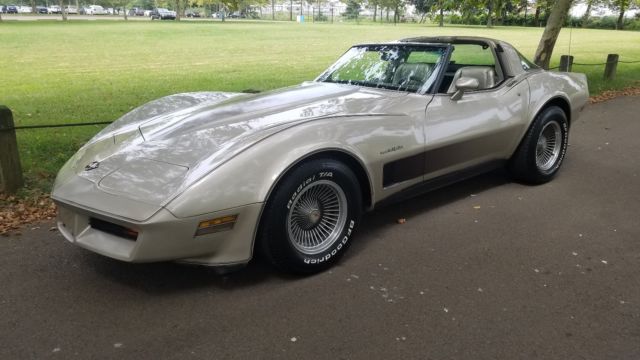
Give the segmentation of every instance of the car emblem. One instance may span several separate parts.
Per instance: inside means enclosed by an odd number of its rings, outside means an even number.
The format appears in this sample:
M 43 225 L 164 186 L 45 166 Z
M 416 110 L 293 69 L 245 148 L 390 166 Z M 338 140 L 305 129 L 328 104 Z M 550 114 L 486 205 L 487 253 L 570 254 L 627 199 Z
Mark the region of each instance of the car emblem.
M 98 168 L 100 163 L 98 161 L 94 161 L 89 164 L 85 166 L 84 170 L 86 171 L 90 171 L 95 169 Z

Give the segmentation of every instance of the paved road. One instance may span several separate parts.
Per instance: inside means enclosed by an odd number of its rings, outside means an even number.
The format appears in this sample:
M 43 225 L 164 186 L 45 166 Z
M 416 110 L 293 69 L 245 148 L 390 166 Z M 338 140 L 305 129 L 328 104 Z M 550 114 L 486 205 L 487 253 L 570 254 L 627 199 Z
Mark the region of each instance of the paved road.
M 640 230 L 638 212 L 640 201 L 640 141 L 640 98 L 625 97 L 590 107 L 572 130 L 570 151 L 558 179 L 544 186 L 530 187 L 508 182 L 500 171 L 368 214 L 355 244 L 334 270 L 309 278 L 293 278 L 280 275 L 258 262 L 237 273 L 221 277 L 208 269 L 167 264 L 135 265 L 120 263 L 71 246 L 46 223 L 25 230 L 22 236 L 0 239 L 0 359 L 52 358 L 185 359 L 401 359 L 640 359 Z M 406 224 L 396 224 L 399 217 L 407 218 Z

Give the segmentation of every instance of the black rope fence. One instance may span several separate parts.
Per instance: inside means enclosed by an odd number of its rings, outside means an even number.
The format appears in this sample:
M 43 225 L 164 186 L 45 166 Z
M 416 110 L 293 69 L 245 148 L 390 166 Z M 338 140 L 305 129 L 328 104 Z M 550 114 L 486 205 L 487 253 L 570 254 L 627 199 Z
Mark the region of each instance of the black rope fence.
M 607 61 L 599 63 L 585 63 L 573 62 L 572 59 L 570 65 L 573 66 L 573 65 L 582 66 L 608 66 L 616 64 L 631 64 L 640 63 L 640 60 L 629 60 L 623 61 L 625 60 L 614 59 L 616 60 Z M 561 61 L 561 65 L 554 67 L 548 68 L 548 70 L 554 70 L 561 69 L 562 67 L 562 58 Z M 565 58 L 565 55 L 561 56 Z M 574 57 L 570 56 L 568 56 L 572 58 Z
M 599 66 L 611 64 L 616 63 L 624 63 L 629 64 L 636 63 L 640 63 L 640 61 L 609 61 L 611 62 L 597 63 L 578 63 L 574 62 L 572 63 L 573 65 L 592 66 Z
M 50 124 L 46 125 L 42 124 L 38 125 L 27 125 L 10 127 L 4 128 L 0 127 L 0 131 L 8 131 L 28 129 L 38 129 L 49 128 L 72 127 L 80 126 L 103 125 L 107 125 L 112 123 L 112 121 L 103 121 L 101 122 L 93 122 L 77 123 L 55 124 Z

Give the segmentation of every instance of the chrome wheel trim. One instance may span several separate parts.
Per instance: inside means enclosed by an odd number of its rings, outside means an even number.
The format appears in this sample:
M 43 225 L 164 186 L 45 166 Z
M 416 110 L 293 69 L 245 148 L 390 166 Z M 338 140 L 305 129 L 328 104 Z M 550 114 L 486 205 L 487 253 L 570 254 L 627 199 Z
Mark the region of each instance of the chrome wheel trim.
M 312 184 L 297 194 L 288 210 L 286 224 L 290 241 L 298 251 L 306 255 L 316 255 L 328 249 L 338 240 L 347 220 L 347 201 L 345 193 L 338 185 L 333 182 L 322 180 Z
M 556 163 L 560 155 L 563 141 L 561 127 L 559 123 L 555 121 L 551 121 L 545 124 L 538 138 L 536 148 L 536 164 L 539 170 L 544 171 L 549 171 Z

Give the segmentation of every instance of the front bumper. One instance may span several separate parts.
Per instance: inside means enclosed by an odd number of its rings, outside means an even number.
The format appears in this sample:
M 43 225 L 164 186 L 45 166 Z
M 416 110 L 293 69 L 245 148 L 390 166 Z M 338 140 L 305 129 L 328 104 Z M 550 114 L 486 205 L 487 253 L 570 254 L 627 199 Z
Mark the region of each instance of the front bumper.
M 261 209 L 261 202 L 187 218 L 178 218 L 163 208 L 143 223 L 127 220 L 56 200 L 58 208 L 57 226 L 64 237 L 69 241 L 79 246 L 109 257 L 128 262 L 146 262 L 174 260 L 205 265 L 220 266 L 246 263 L 252 258 L 253 241 Z M 202 221 L 229 215 L 237 215 L 237 220 L 232 229 L 199 236 L 194 236 L 198 225 Z M 110 231 L 100 230 L 91 224 L 91 218 L 137 232 L 137 237 L 129 238 Z

